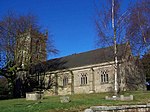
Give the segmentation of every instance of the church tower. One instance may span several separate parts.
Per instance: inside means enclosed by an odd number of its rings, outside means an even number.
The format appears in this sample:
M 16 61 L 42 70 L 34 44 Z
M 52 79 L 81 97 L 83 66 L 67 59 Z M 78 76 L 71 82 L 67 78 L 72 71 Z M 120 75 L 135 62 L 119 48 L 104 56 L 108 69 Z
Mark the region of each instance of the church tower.
M 19 65 L 19 68 L 25 69 L 30 66 L 34 64 L 36 64 L 46 60 L 47 53 L 46 52 L 46 42 L 48 38 L 48 33 L 46 32 L 45 34 L 41 33 L 40 32 L 35 30 L 30 29 L 25 32 L 19 32 L 18 35 L 16 43 L 15 56 L 15 61 L 17 65 L 18 67 Z

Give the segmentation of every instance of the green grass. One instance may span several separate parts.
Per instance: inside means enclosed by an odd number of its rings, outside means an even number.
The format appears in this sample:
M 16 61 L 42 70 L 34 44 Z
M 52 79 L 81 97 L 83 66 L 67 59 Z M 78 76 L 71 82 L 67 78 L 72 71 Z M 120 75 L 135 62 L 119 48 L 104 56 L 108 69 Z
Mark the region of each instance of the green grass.
M 120 94 L 128 95 L 133 94 L 134 96 L 134 100 L 132 101 L 114 101 L 106 100 L 104 99 L 106 95 L 113 95 L 110 93 L 105 93 L 89 94 L 71 95 L 70 94 L 71 102 L 69 103 L 60 103 L 60 96 L 55 96 L 45 97 L 43 100 L 39 101 L 27 101 L 23 98 L 19 99 L 3 100 L 0 101 L 0 112 L 65 112 L 77 112 L 82 111 L 86 108 L 91 107 L 89 106 L 104 105 L 116 105 L 133 104 L 146 104 L 150 99 L 150 92 L 125 92 Z

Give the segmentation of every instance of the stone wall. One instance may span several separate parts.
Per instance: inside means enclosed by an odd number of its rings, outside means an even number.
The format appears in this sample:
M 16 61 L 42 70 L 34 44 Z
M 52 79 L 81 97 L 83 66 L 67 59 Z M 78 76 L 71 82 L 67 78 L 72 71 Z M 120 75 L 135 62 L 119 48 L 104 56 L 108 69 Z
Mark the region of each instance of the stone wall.
M 146 105 L 130 105 L 116 106 L 93 106 L 89 108 L 91 109 L 85 109 L 84 112 L 150 112 L 150 105 L 148 104 Z
M 53 73 L 46 73 L 49 74 L 45 77 L 45 81 L 48 82 L 48 79 L 50 75 L 53 75 L 53 77 L 58 76 L 57 81 L 58 86 L 57 88 L 55 87 L 53 88 L 56 93 L 56 90 L 59 95 L 75 94 L 88 93 L 92 93 L 97 92 L 95 93 L 102 92 L 106 92 L 111 91 L 113 90 L 114 76 L 113 78 L 114 70 L 113 65 L 109 65 L 108 62 L 105 66 L 105 64 L 102 66 L 94 66 L 94 65 L 82 67 L 83 68 L 76 68 L 73 70 L 57 71 L 59 72 Z M 106 83 L 101 83 L 101 70 L 107 70 L 108 72 L 108 82 Z M 83 85 L 81 83 L 81 74 L 84 73 L 85 73 L 87 77 L 87 84 Z M 68 85 L 64 87 L 63 84 L 63 78 L 67 73 L 68 81 Z
M 91 76 L 90 78 L 91 73 L 90 72 L 90 67 L 89 69 L 85 69 L 77 70 L 73 71 L 74 77 L 74 93 L 76 94 L 85 93 L 89 93 L 90 89 L 90 80 Z M 81 85 L 81 73 L 86 73 L 87 75 L 87 84 L 85 85 Z
M 113 86 L 114 82 L 114 70 L 113 65 L 108 65 L 106 66 L 98 67 L 94 68 L 95 73 L 94 71 L 95 79 L 95 91 L 96 93 L 101 92 L 108 92 L 109 90 L 109 92 L 114 90 L 113 89 L 114 84 Z M 102 83 L 101 80 L 101 76 L 100 78 L 101 74 L 101 70 L 108 70 L 108 83 Z
M 114 63 L 112 62 L 108 62 L 110 63 L 106 63 L 95 65 L 90 65 L 81 67 L 73 68 L 68 69 L 70 70 L 54 71 L 51 73 L 50 74 L 56 75 L 58 76 L 56 81 L 58 85 L 56 86 L 58 87 L 54 87 L 55 91 L 55 94 L 63 95 L 72 94 L 92 93 L 97 92 L 95 93 L 104 92 L 110 92 L 114 91 Z M 124 91 L 128 90 L 128 86 L 127 82 L 131 75 L 133 71 L 132 70 L 130 74 L 128 74 L 125 68 L 127 68 L 126 64 L 124 63 L 120 63 L 119 65 L 119 69 L 118 74 L 119 72 L 118 79 L 119 89 L 120 91 Z M 101 82 L 101 72 L 103 71 L 107 71 L 108 77 L 108 81 L 106 82 Z M 82 74 L 86 74 L 87 80 L 87 84 L 81 84 L 81 76 Z M 63 83 L 63 77 L 66 76 L 68 77 L 68 83 L 64 88 Z M 139 79 L 137 79 L 137 77 L 132 76 L 133 79 L 140 80 L 140 75 L 139 77 L 138 75 Z M 138 82 L 142 85 L 143 82 Z M 129 66 L 127 67 L 131 67 L 133 66 Z
M 71 81 L 72 83 L 71 78 L 71 73 L 69 72 L 61 72 L 56 75 L 60 76 L 58 78 L 58 94 L 60 95 L 64 95 L 71 94 Z M 64 87 L 63 84 L 63 80 L 64 76 L 67 76 L 68 78 L 68 85 Z

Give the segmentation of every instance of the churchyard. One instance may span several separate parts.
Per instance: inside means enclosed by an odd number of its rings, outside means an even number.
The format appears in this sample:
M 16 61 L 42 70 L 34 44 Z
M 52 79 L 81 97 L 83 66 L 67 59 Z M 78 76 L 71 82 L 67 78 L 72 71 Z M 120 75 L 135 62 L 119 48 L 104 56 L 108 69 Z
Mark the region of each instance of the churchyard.
M 122 95 L 127 96 L 132 95 L 135 97 L 134 98 L 132 101 L 127 101 L 109 100 L 105 100 L 105 96 L 111 96 L 114 94 L 112 93 L 104 93 L 88 94 L 84 94 L 68 95 L 71 101 L 67 103 L 61 103 L 60 98 L 62 97 L 60 96 L 45 96 L 43 99 L 34 101 L 29 101 L 24 98 L 14 99 L 4 100 L 0 100 L 0 112 L 81 112 L 85 111 L 83 110 L 92 106 L 109 105 L 113 106 L 116 105 L 128 105 L 141 104 L 145 104 L 150 103 L 150 92 L 148 91 L 143 92 L 137 91 L 133 91 L 135 92 L 124 92 L 119 94 Z

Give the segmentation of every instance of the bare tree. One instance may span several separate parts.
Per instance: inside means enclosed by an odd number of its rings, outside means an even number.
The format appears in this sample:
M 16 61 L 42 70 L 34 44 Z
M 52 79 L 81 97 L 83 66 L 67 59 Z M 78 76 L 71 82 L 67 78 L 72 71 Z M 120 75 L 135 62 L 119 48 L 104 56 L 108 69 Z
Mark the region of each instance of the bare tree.
M 123 41 L 120 41 L 120 30 L 122 26 L 121 25 L 122 23 L 118 21 L 121 21 L 121 18 L 120 17 L 124 16 L 120 14 L 120 9 L 121 1 L 117 0 L 108 0 L 107 3 L 107 8 L 103 8 L 98 14 L 98 19 L 96 21 L 96 25 L 98 33 L 99 39 L 99 43 L 102 43 L 102 45 L 107 46 L 112 46 L 113 44 L 114 48 L 114 58 L 115 66 L 114 64 L 115 73 L 114 90 L 114 91 L 117 96 L 118 90 L 118 74 L 116 73 L 118 73 L 117 69 L 118 71 L 118 67 L 117 50 L 117 43 L 121 43 Z
M 4 62 L 3 66 L 6 66 L 8 62 L 15 62 L 15 53 L 17 49 L 17 44 L 20 44 L 19 47 L 25 47 L 26 45 L 26 38 L 21 35 L 24 35 L 26 33 L 31 33 L 32 37 L 32 45 L 29 47 L 36 46 L 36 47 L 31 49 L 35 50 L 29 53 L 32 53 L 29 55 L 32 55 L 43 54 L 45 60 L 48 53 L 57 53 L 58 51 L 55 47 L 52 39 L 52 35 L 46 31 L 43 33 L 41 33 L 41 28 L 38 24 L 37 21 L 37 17 L 32 14 L 22 15 L 17 15 L 16 13 L 8 12 L 7 15 L 5 15 L 3 16 L 1 21 L 0 22 L 0 45 L 1 63 L 2 61 Z M 40 46 L 41 50 L 41 52 L 37 51 L 39 48 Z M 41 59 L 37 60 L 40 61 Z M 41 48 L 42 47 L 44 48 Z
M 3 75 L 8 79 L 12 86 L 11 88 L 13 89 L 15 85 L 15 82 L 21 77 L 16 73 L 20 73 L 18 70 L 22 69 L 27 71 L 26 75 L 27 74 L 29 73 L 30 67 L 31 65 L 39 63 L 43 61 L 46 61 L 47 55 L 47 53 L 57 53 L 57 51 L 54 46 L 53 43 L 53 41 L 48 41 L 51 40 L 51 36 L 52 35 L 48 36 L 48 32 L 45 32 L 45 34 L 41 33 L 41 29 L 38 23 L 37 22 L 36 16 L 32 15 L 33 14 L 22 15 L 18 15 L 15 13 L 9 12 L 8 14 L 3 16 L 2 20 L 0 22 L 0 48 L 1 60 L 0 60 L 2 64 L 1 65 Z
M 4 66 L 8 65 L 6 64 L 12 62 L 12 63 L 14 62 L 15 54 L 15 50 L 17 39 L 19 38 L 18 33 L 19 32 L 24 32 L 30 28 L 31 27 L 35 30 L 39 30 L 40 27 L 38 26 L 36 21 L 35 16 L 31 15 L 27 15 L 19 16 L 15 13 L 13 12 L 8 12 L 7 14 L 3 16 L 1 21 L 0 22 L 0 41 L 1 39 L 0 44 L 0 48 L 1 56 L 4 56 L 2 57 L 1 58 L 4 63 L 3 66 Z
M 150 15 L 150 1 L 148 0 L 138 0 L 138 1 L 134 3 L 134 4 L 130 6 L 128 10 L 129 10 L 130 14 L 127 19 L 128 25 L 127 23 L 126 36 L 127 40 L 129 41 L 132 49 L 134 53 L 134 54 L 138 54 L 140 56 L 146 52 L 150 49 L 150 17 L 149 19 Z
M 98 45 L 102 46 L 114 46 L 114 56 L 115 67 L 114 65 L 115 73 L 115 85 L 114 83 L 115 95 L 118 91 L 118 85 L 117 80 L 118 75 L 117 74 L 118 66 L 118 62 L 117 58 L 118 52 L 117 46 L 118 44 L 127 43 L 127 42 L 131 44 L 131 48 L 135 56 L 137 53 L 141 53 L 142 54 L 145 50 L 146 49 L 150 48 L 149 45 L 150 45 L 149 34 L 149 13 L 150 15 L 149 10 L 149 2 L 148 0 L 140 1 L 136 1 L 136 3 L 132 5 L 124 12 L 121 9 L 122 1 L 124 0 L 106 0 L 108 1 L 104 3 L 100 9 L 100 11 L 97 7 L 97 15 L 95 23 L 96 23 L 96 27 L 98 34 Z
M 121 11 L 122 1 L 124 0 L 114 0 L 114 12 L 114 16 L 112 15 L 112 11 L 113 7 L 112 6 L 112 2 L 113 0 L 107 0 L 107 3 L 103 5 L 103 6 L 100 10 L 100 12 L 97 8 L 97 18 L 95 22 L 99 38 L 98 39 L 98 43 L 102 46 L 109 46 L 113 45 L 114 41 L 113 40 L 114 35 L 113 37 L 114 32 L 112 26 L 112 18 L 113 16 L 114 18 L 114 26 L 116 30 L 116 38 L 117 44 L 125 43 L 126 42 L 130 42 L 130 44 L 132 51 L 134 54 L 135 55 L 139 54 L 141 55 L 142 54 L 150 48 L 150 39 L 149 35 L 150 29 L 149 24 L 150 26 L 150 18 L 149 20 L 150 12 L 150 1 L 148 0 L 137 0 L 134 2 L 130 2 L 129 8 L 128 6 L 125 12 Z

